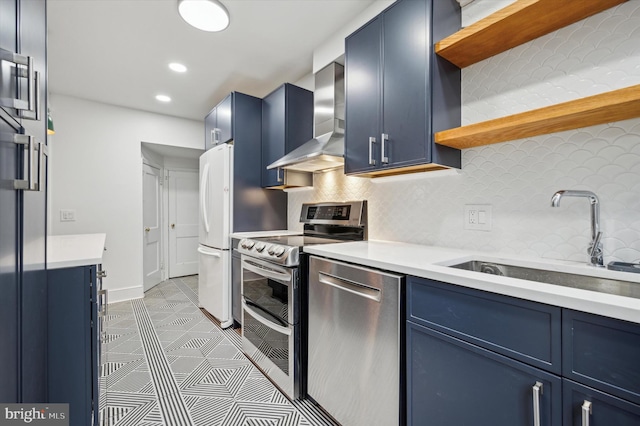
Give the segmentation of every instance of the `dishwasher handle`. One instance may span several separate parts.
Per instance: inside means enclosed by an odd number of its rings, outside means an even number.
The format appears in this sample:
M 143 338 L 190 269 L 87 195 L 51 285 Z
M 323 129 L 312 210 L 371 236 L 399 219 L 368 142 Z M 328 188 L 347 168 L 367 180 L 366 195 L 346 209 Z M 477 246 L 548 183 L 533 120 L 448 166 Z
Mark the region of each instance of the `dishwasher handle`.
M 320 283 L 331 286 L 335 288 L 343 290 L 359 296 L 373 300 L 380 303 L 381 297 L 381 290 L 359 283 L 342 278 L 320 271 L 318 275 Z

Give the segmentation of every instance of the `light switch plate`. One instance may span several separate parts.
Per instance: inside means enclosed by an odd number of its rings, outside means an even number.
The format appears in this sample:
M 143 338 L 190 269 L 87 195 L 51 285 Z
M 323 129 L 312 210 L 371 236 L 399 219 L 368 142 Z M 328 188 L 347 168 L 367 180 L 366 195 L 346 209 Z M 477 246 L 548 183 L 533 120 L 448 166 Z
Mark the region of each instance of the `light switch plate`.
M 464 205 L 463 228 L 469 230 L 475 230 L 490 231 L 492 227 L 492 205 Z
M 75 218 L 76 212 L 75 210 L 67 209 L 61 209 L 60 212 L 60 221 L 63 222 L 69 222 L 77 220 Z

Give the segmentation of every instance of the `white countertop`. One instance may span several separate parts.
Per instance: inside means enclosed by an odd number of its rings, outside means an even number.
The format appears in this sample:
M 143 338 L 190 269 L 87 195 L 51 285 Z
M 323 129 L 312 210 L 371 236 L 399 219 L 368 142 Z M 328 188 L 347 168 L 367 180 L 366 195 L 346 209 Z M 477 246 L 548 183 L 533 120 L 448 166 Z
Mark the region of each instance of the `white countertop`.
M 365 241 L 309 246 L 305 248 L 305 252 L 333 259 L 430 279 L 534 301 L 634 322 L 640 324 L 640 299 L 578 289 L 452 268 L 446 266 L 460 263 L 470 260 L 478 260 L 497 263 L 505 263 L 526 267 L 551 270 L 635 282 L 640 286 L 640 274 L 611 271 L 604 268 L 595 268 L 582 263 L 544 259 L 536 259 L 500 254 L 385 241 Z
M 263 231 L 243 232 L 239 232 L 231 233 L 229 237 L 236 238 L 248 238 L 271 237 L 289 235 L 300 235 L 302 231 L 277 230 L 272 230 L 270 231 Z
M 98 234 L 58 235 L 52 235 L 47 237 L 47 269 L 57 269 L 80 266 L 101 264 L 105 246 L 106 234 L 100 233 Z

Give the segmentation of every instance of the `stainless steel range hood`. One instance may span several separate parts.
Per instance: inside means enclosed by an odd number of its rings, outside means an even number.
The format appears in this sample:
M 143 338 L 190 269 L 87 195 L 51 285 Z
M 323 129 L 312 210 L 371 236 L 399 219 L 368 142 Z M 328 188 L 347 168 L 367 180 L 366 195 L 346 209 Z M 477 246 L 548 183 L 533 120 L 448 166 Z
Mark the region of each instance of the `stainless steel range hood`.
M 282 168 L 288 170 L 293 170 L 311 172 L 329 169 L 344 166 L 344 134 L 345 114 L 344 67 L 335 62 L 318 71 L 315 75 L 314 108 L 314 138 L 306 142 L 301 146 L 268 166 L 267 169 Z

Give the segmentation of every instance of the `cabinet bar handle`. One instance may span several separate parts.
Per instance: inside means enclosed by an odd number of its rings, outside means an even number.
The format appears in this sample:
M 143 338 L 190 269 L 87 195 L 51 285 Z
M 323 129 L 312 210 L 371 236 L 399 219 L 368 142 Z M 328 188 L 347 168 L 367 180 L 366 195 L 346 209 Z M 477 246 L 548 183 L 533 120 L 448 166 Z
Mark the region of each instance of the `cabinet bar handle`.
M 369 165 L 375 166 L 376 164 L 375 158 L 374 160 L 373 158 L 373 144 L 377 143 L 376 142 L 376 138 L 374 137 L 369 137 Z
M 533 413 L 534 423 L 533 421 L 534 426 L 540 426 L 540 416 L 541 418 L 540 411 L 540 395 L 543 394 L 543 385 L 541 382 L 537 382 L 533 387 Z
M 281 173 L 282 168 L 278 167 L 277 170 L 277 182 L 283 182 L 283 176 L 282 178 L 280 171 Z
M 27 157 L 26 165 L 24 166 L 23 175 L 27 179 L 20 179 L 14 180 L 14 189 L 31 191 L 36 189 L 35 176 L 34 174 L 37 172 L 37 168 L 34 164 L 35 141 L 32 135 L 15 134 L 13 137 L 14 143 L 25 146 L 24 152 Z
M 389 159 L 387 155 L 386 157 L 385 149 L 386 143 L 389 139 L 389 135 L 384 133 L 382 133 L 381 138 L 382 138 L 381 145 L 381 162 L 384 164 L 389 164 Z
M 20 111 L 24 111 L 35 112 L 34 106 L 35 100 L 35 94 L 34 89 L 36 75 L 34 70 L 33 57 L 29 56 L 24 56 L 5 49 L 0 49 L 0 61 L 5 61 L 13 63 L 20 66 L 26 66 L 26 71 L 23 69 L 16 68 L 16 75 L 21 78 L 28 78 L 27 93 L 27 102 L 21 99 L 7 98 L 0 98 L 0 105 L 5 107 L 14 108 Z
M 592 403 L 589 401 L 585 400 L 581 408 L 582 416 L 582 426 L 589 426 L 590 422 L 590 416 L 592 413 Z

